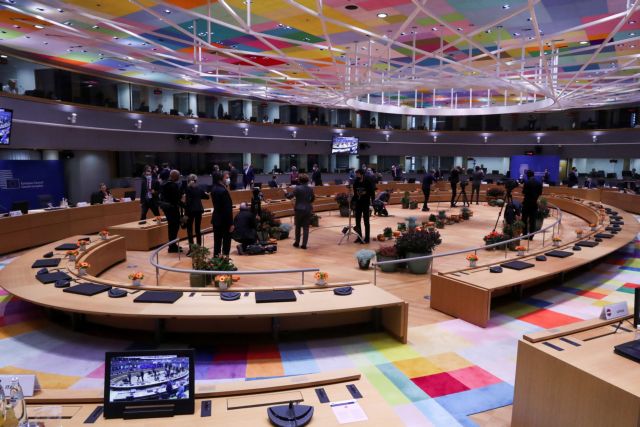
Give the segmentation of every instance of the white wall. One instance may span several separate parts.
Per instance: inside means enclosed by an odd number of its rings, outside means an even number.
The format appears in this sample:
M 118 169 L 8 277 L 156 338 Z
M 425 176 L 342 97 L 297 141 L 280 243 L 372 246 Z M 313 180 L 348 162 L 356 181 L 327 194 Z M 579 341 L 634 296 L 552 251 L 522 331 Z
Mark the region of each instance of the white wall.
M 624 163 L 622 158 L 615 159 L 618 163 L 610 163 L 611 158 L 581 158 L 579 159 L 574 159 L 573 163 L 577 168 L 579 173 L 590 173 L 593 167 L 597 171 L 603 170 L 605 174 L 615 172 L 620 179 Z
M 635 168 L 637 172 L 638 171 L 640 170 L 640 159 L 630 159 L 630 169 L 634 169 Z
M 0 160 L 42 160 L 40 151 L 34 150 L 22 150 L 4 149 L 0 151 Z
M 489 174 L 494 170 L 498 170 L 500 174 L 505 174 L 509 170 L 510 162 L 510 157 L 474 157 L 475 161 L 475 166 L 479 166 L 484 165 L 484 166 Z M 469 168 L 475 167 L 473 161 L 469 161 L 466 166 Z

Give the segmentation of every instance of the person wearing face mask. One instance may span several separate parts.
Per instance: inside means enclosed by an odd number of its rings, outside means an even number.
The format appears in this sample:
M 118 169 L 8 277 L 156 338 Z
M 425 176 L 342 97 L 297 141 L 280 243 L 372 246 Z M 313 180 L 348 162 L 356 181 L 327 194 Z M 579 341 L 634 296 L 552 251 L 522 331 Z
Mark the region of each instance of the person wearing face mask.
M 213 206 L 212 222 L 214 238 L 214 248 L 213 253 L 214 257 L 222 255 L 228 256 L 230 252 L 231 240 L 231 234 L 233 231 L 233 209 L 232 200 L 228 190 L 225 184 L 229 186 L 230 180 L 227 174 L 214 173 L 212 176 L 212 183 L 211 198 Z
M 191 253 L 191 249 L 194 244 L 194 225 L 195 229 L 196 242 L 198 246 L 202 246 L 201 227 L 201 221 L 204 210 L 202 200 L 208 200 L 209 196 L 197 185 L 197 176 L 194 174 L 189 174 L 187 185 L 183 198 L 183 202 L 185 206 L 185 211 L 187 218 L 186 228 L 187 230 L 189 246 L 188 257 Z
M 145 220 L 148 212 L 150 209 L 155 216 L 161 216 L 158 207 L 158 196 L 160 188 L 159 182 L 152 175 L 152 170 L 150 166 L 146 166 L 142 179 L 140 195 L 141 211 L 140 221 Z

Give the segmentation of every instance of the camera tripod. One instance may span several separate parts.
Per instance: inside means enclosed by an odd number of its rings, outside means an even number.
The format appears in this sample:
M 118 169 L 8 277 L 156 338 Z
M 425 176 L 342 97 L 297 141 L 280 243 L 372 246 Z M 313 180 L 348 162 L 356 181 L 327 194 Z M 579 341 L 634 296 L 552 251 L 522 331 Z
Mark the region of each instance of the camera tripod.
M 464 185 L 460 184 L 460 192 L 457 196 L 456 200 L 454 201 L 454 205 L 456 205 L 462 196 L 463 206 L 470 206 L 469 200 L 468 200 L 466 192 L 466 184 Z
M 494 226 L 493 231 L 495 231 L 497 227 L 499 221 L 502 216 L 502 213 L 504 209 L 504 207 L 513 202 L 512 194 L 512 190 L 508 188 L 507 187 L 504 202 L 500 209 L 499 213 Z
M 346 185 L 349 192 L 350 198 L 349 208 L 348 225 L 342 228 L 342 235 L 338 243 L 340 246 L 346 238 L 347 243 L 353 233 L 360 241 L 364 241 L 361 235 L 356 231 L 352 225 L 352 219 L 353 215 L 352 202 L 353 196 L 352 189 L 352 185 Z

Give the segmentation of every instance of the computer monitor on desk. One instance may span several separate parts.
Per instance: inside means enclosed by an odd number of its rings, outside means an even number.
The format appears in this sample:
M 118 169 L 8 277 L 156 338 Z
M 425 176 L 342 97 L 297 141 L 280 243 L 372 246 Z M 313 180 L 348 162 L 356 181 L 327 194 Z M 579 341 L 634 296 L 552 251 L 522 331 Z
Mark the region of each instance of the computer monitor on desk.
M 107 352 L 106 357 L 104 396 L 104 418 L 151 418 L 194 413 L 195 378 L 194 373 L 194 350 L 160 350 L 158 351 L 141 351 Z
M 24 214 L 27 214 L 29 209 L 29 202 L 27 201 L 16 201 L 12 203 L 10 211 L 21 211 L 23 215 Z

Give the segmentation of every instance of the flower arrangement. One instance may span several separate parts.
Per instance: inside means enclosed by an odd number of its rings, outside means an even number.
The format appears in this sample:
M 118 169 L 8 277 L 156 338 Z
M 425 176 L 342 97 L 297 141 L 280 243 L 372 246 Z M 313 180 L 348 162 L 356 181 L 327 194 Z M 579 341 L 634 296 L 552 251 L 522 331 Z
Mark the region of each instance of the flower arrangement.
M 103 230 L 99 232 L 99 235 L 101 239 L 105 240 L 109 237 L 109 233 L 108 230 Z
M 220 275 L 216 276 L 215 280 L 221 290 L 226 290 L 233 282 L 233 277 L 230 275 Z
M 392 238 L 393 236 L 393 231 L 391 227 L 385 227 L 383 231 L 383 236 L 388 239 Z
M 403 234 L 399 231 L 393 231 L 392 233 L 393 237 L 397 237 L 396 238 L 401 236 Z
M 409 253 L 418 254 L 428 254 L 432 252 L 435 247 L 442 243 L 439 231 L 433 230 L 410 230 L 397 240 L 395 245 L 397 250 L 400 255 L 405 256 Z
M 325 285 L 329 277 L 328 273 L 319 271 L 314 274 L 314 277 L 316 281 L 316 285 Z
M 236 282 L 240 281 L 240 276 L 238 275 L 232 275 L 231 278 L 232 278 L 232 282 Z
M 476 263 L 479 259 L 479 258 L 475 253 L 471 253 L 467 255 L 466 258 L 469 261 L 476 261 Z
M 128 275 L 129 280 L 135 281 L 139 281 L 144 279 L 144 274 L 141 272 L 136 272 Z
M 349 196 L 347 193 L 343 192 L 341 193 L 336 194 L 335 199 L 339 207 L 349 207 Z
M 90 264 L 87 262 L 78 262 L 76 265 L 77 270 L 78 268 L 78 274 L 82 276 L 86 274 L 88 269 L 90 268 Z
M 154 219 L 154 221 L 159 222 L 161 222 L 162 218 L 161 216 L 156 216 Z
M 66 250 L 66 255 L 69 259 L 71 261 L 75 261 L 78 255 L 79 255 L 79 251 L 77 250 L 68 250 L 67 252 Z
M 590 223 L 590 225 L 591 231 L 595 231 L 597 227 L 597 224 L 593 223 Z
M 397 258 L 398 254 L 397 250 L 395 246 L 381 246 L 376 252 L 376 253 L 379 257 L 392 258 Z
M 503 234 L 496 231 L 493 231 L 489 233 L 490 234 L 484 236 L 483 239 L 485 243 L 485 245 L 490 245 L 501 242 L 508 239 L 508 237 Z M 492 249 L 494 248 L 490 248 L 488 249 Z
M 584 232 L 583 229 L 579 228 L 575 229 L 575 231 L 577 236 L 581 236 Z
M 518 256 L 523 256 L 525 254 L 526 248 L 525 246 L 519 245 L 520 246 L 516 246 L 515 248 L 516 252 L 517 250 Z
M 559 247 L 562 240 L 559 236 L 556 235 L 552 237 L 552 245 L 555 247 Z
M 364 270 L 368 269 L 370 264 L 371 259 L 375 258 L 376 253 L 374 251 L 366 249 L 362 249 L 358 251 L 357 251 L 355 255 L 356 258 L 358 262 L 359 267 Z
M 87 239 L 79 239 L 77 243 L 81 250 L 85 250 L 87 245 L 91 242 Z

